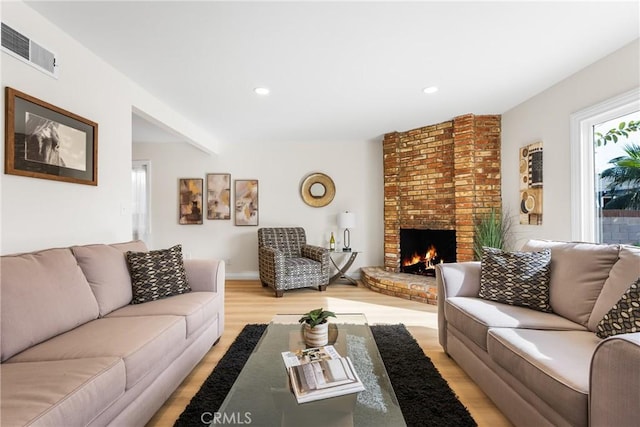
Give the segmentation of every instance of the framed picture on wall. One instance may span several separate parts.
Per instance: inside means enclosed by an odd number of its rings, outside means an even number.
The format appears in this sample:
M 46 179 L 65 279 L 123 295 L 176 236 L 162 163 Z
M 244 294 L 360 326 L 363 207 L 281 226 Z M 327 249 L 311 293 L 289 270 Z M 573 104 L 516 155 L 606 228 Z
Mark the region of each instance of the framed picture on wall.
M 542 225 L 543 209 L 543 146 L 542 142 L 537 142 L 520 148 L 519 164 L 520 182 L 520 224 L 537 225 Z
M 97 186 L 98 124 L 92 121 L 6 86 L 5 159 L 5 173 L 15 175 L 76 183 Z
M 181 178 L 179 181 L 179 224 L 189 225 L 192 224 L 203 224 L 203 179 L 199 178 Z
M 258 226 L 258 180 L 235 180 L 235 225 L 240 226 Z
M 230 220 L 231 216 L 230 208 L 231 202 L 230 174 L 226 173 L 215 174 L 206 174 L 207 180 L 207 219 L 212 220 Z

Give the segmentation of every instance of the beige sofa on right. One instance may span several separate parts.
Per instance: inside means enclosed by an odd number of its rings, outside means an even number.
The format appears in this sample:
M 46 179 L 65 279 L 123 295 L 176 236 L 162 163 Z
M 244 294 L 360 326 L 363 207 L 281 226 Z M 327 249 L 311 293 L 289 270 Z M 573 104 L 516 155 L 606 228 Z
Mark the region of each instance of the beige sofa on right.
M 608 245 L 530 240 L 521 251 L 551 250 L 550 297 L 551 313 L 479 298 L 481 271 L 480 261 L 437 265 L 439 336 L 442 347 L 482 389 L 506 416 L 517 426 L 588 426 L 619 427 L 640 425 L 640 332 L 618 334 L 601 340 L 595 333 L 598 323 L 640 277 L 640 248 L 626 245 Z M 635 321 L 636 331 L 640 331 L 640 321 Z

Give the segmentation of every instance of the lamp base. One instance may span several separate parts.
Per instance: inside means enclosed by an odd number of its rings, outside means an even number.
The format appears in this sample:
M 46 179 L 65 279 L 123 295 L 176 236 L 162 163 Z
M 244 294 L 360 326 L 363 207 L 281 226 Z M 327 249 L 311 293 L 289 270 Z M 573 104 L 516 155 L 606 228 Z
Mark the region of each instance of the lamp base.
M 343 239 L 344 245 L 343 252 L 351 252 L 350 243 L 350 233 L 349 229 L 345 229 L 344 232 L 344 241 Z

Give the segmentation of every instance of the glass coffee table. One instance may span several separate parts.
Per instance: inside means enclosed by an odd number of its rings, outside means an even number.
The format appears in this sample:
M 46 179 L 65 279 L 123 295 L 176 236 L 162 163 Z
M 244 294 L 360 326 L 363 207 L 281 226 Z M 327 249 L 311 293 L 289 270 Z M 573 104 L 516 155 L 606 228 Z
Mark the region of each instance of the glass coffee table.
M 312 426 L 390 426 L 397 427 L 406 425 L 396 397 L 364 314 L 337 314 L 337 319 L 331 319 L 329 331 L 329 344 L 333 345 L 341 356 L 349 356 L 365 387 L 365 391 L 306 403 L 298 404 L 289 386 L 288 376 L 281 355 L 282 351 L 294 351 L 305 347 L 299 322 L 300 314 L 274 316 L 218 411 L 223 418 L 240 420 L 243 425 L 307 427 Z

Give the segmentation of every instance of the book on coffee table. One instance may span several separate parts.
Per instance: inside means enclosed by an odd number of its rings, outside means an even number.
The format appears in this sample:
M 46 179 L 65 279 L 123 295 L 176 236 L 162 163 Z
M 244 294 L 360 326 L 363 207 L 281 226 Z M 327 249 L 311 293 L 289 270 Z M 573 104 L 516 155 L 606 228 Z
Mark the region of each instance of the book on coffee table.
M 363 391 L 364 386 L 357 374 L 351 360 L 347 357 L 341 357 L 337 352 L 334 347 L 330 346 L 300 350 L 296 352 L 283 352 L 282 356 L 289 375 L 291 388 L 298 403 L 303 403 Z

